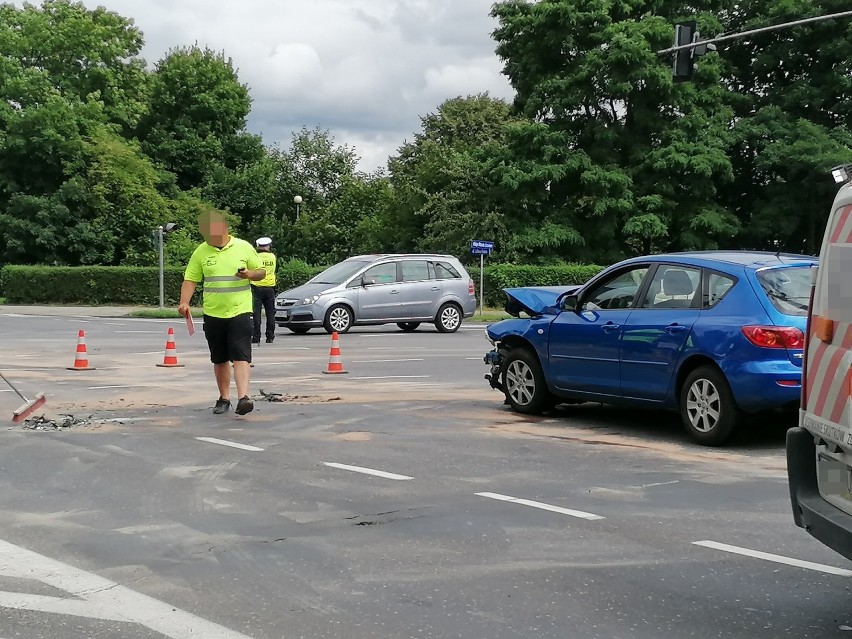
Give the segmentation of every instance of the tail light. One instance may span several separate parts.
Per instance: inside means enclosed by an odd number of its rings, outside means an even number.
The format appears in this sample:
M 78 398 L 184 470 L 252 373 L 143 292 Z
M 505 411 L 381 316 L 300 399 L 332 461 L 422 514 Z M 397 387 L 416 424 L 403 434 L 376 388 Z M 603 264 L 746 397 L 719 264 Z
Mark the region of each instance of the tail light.
M 475 285 L 473 279 L 469 279 L 468 293 L 471 297 L 475 295 Z
M 796 350 L 804 348 L 804 334 L 800 329 L 793 327 L 759 326 L 746 326 L 741 329 L 746 338 L 753 344 L 759 347 L 767 348 L 790 349 Z

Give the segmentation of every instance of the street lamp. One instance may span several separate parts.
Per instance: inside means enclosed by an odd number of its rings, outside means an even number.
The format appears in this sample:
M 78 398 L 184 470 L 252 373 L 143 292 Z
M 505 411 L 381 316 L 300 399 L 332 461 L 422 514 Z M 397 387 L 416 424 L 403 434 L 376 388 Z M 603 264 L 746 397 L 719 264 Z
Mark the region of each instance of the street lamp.
M 300 195 L 296 195 L 295 197 L 294 195 L 293 202 L 295 203 L 296 209 L 296 220 L 298 221 L 299 218 L 300 206 L 303 201 L 303 199 Z
M 165 226 L 161 225 L 157 227 L 157 231 L 159 255 L 159 307 L 162 311 L 164 307 L 164 236 L 176 230 L 178 225 L 174 223 L 167 223 Z

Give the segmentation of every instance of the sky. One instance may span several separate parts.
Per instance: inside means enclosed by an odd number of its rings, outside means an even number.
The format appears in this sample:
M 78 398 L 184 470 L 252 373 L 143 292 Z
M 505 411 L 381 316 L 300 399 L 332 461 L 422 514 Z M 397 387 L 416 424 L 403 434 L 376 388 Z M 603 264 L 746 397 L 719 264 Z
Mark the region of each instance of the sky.
M 263 137 L 265 143 L 289 147 L 292 133 L 304 126 L 331 131 L 336 144 L 349 144 L 361 158 L 360 169 L 367 171 L 386 166 L 387 158 L 422 128 L 420 118 L 435 110 L 447 98 L 485 92 L 511 101 L 513 93 L 495 51 L 496 44 L 490 35 L 498 24 L 489 15 L 493 0 L 82 0 L 86 7 L 103 6 L 133 20 L 146 39 L 142 56 L 152 65 L 172 47 L 196 44 L 223 52 L 232 59 L 242 83 L 247 84 L 254 103 L 247 128 Z

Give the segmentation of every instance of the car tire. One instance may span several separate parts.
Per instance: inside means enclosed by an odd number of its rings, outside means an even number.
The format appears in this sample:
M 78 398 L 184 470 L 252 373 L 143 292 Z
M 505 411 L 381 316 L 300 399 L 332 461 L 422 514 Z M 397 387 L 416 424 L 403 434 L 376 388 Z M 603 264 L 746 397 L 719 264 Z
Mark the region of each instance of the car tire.
M 303 335 L 308 333 L 310 329 L 310 327 L 297 327 L 287 326 L 286 328 L 291 331 L 291 332 L 299 335 Z
M 400 322 L 396 324 L 399 328 L 406 332 L 411 332 L 415 330 L 420 326 L 420 322 Z
M 327 333 L 331 334 L 335 332 L 340 333 L 344 333 L 348 332 L 352 325 L 354 320 L 354 316 L 352 310 L 347 306 L 343 304 L 338 304 L 330 307 L 325 316 L 323 325 Z
M 461 326 L 463 315 L 461 308 L 457 305 L 453 303 L 445 303 L 439 309 L 435 319 L 435 325 L 439 332 L 446 333 L 452 333 L 457 331 Z
M 680 391 L 679 409 L 683 425 L 697 443 L 708 446 L 720 446 L 729 440 L 741 419 L 742 414 L 736 403 L 729 384 L 723 373 L 715 366 L 701 366 L 689 374 L 685 380 Z
M 526 414 L 538 414 L 554 407 L 557 402 L 547 386 L 541 366 L 535 354 L 528 349 L 520 348 L 512 350 L 507 354 L 502 373 L 502 382 L 507 401 L 514 411 Z

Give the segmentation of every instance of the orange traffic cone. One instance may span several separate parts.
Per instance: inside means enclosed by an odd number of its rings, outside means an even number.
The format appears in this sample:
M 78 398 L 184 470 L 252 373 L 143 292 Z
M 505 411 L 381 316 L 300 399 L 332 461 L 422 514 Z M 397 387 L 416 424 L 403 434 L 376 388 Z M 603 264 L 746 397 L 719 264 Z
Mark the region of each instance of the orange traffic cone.
M 85 342 L 85 332 L 81 328 L 78 333 L 78 337 L 75 360 L 73 367 L 68 367 L 68 370 L 75 370 L 79 371 L 86 370 L 95 370 L 95 368 L 89 366 L 87 352 L 87 348 Z
M 177 353 L 176 349 L 174 333 L 174 328 L 169 327 L 167 335 L 167 340 L 163 362 L 162 364 L 157 364 L 157 367 L 183 367 L 184 365 L 178 363 Z
M 338 332 L 333 332 L 332 337 L 332 345 L 330 351 L 330 357 L 327 370 L 323 371 L 324 374 L 344 374 L 348 373 L 344 369 L 341 361 Z

